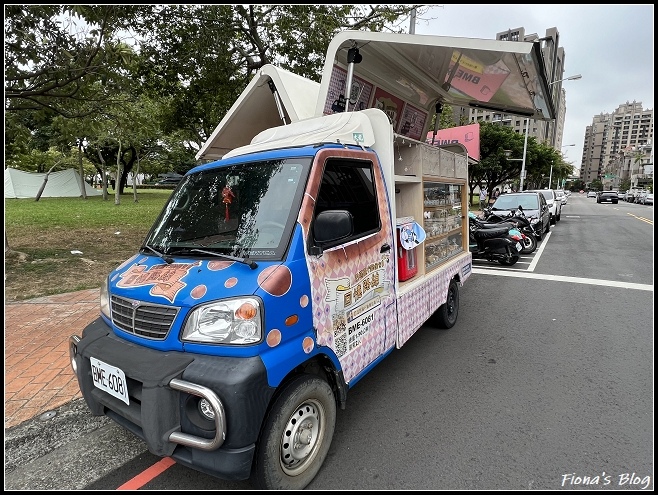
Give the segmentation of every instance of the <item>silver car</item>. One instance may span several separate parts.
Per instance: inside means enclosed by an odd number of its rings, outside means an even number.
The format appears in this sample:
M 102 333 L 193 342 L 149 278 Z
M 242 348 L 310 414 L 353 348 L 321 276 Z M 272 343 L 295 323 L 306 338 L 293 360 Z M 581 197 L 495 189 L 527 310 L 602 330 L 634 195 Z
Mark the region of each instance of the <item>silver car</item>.
M 556 189 L 555 192 L 558 199 L 559 200 L 560 200 L 562 205 L 566 205 L 568 200 L 568 196 L 567 195 L 563 189 Z
M 537 192 L 542 194 L 546 200 L 549 208 L 550 214 L 550 224 L 555 226 L 557 222 L 560 221 L 562 205 L 561 201 L 558 201 L 556 194 L 554 189 L 538 189 L 536 190 L 532 190 L 532 192 Z

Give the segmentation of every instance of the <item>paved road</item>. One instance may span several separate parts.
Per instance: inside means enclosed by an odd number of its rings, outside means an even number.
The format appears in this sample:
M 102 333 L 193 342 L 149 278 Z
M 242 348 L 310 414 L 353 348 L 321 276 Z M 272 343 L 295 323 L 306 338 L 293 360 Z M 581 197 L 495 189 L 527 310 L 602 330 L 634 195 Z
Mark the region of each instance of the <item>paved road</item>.
M 309 489 L 497 489 L 501 490 L 587 488 L 583 481 L 599 481 L 593 488 L 653 488 L 653 208 L 626 204 L 598 205 L 592 200 L 574 197 L 531 274 L 478 268 L 461 292 L 461 309 L 458 324 L 447 332 L 424 327 L 400 350 L 391 354 L 350 392 L 347 409 L 338 413 L 336 432 L 328 459 Z M 225 482 L 161 460 L 146 451 L 142 442 L 108 421 L 90 417 L 82 402 L 75 400 L 57 409 L 57 416 L 45 421 L 31 420 L 6 431 L 6 489 L 113 489 L 129 487 L 155 490 L 250 489 L 248 482 Z M 156 469 L 157 476 L 135 478 L 149 468 Z

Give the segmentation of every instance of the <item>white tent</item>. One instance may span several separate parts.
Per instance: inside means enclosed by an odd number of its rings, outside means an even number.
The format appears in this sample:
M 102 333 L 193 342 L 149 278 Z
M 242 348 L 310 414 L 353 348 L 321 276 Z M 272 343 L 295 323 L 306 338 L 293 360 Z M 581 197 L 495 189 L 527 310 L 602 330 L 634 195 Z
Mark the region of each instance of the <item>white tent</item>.
M 39 190 L 43 184 L 46 173 L 31 173 L 12 168 L 5 168 L 5 198 L 36 198 Z M 82 197 L 80 176 L 76 170 L 72 169 L 67 169 L 62 171 L 53 172 L 48 175 L 48 181 L 40 197 Z M 84 182 L 85 191 L 87 196 L 100 196 L 102 192 L 91 187 L 88 183 Z

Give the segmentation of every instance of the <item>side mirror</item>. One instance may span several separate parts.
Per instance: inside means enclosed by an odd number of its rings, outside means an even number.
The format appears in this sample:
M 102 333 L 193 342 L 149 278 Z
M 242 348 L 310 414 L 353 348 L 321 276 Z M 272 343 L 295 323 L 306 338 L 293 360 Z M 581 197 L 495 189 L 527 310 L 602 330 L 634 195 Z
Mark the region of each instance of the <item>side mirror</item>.
M 313 223 L 312 234 L 316 245 L 311 247 L 309 251 L 312 254 L 317 255 L 321 254 L 323 246 L 351 236 L 353 232 L 353 216 L 348 210 L 327 210 L 318 214 Z

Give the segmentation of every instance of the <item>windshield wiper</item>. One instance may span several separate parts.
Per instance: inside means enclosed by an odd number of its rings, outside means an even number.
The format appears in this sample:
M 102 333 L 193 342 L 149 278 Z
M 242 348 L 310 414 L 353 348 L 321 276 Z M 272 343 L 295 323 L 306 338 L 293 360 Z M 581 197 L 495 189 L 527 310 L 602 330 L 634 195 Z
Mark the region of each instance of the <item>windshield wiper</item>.
M 147 244 L 146 244 L 142 246 L 142 249 L 146 248 L 156 255 L 162 259 L 168 264 L 174 263 L 174 259 L 171 257 L 163 254 L 151 247 Z
M 189 250 L 193 252 L 198 252 L 218 257 L 223 258 L 229 259 L 235 261 L 248 265 L 252 270 L 257 268 L 257 263 L 253 261 L 246 258 L 242 258 L 205 250 L 193 248 Z

